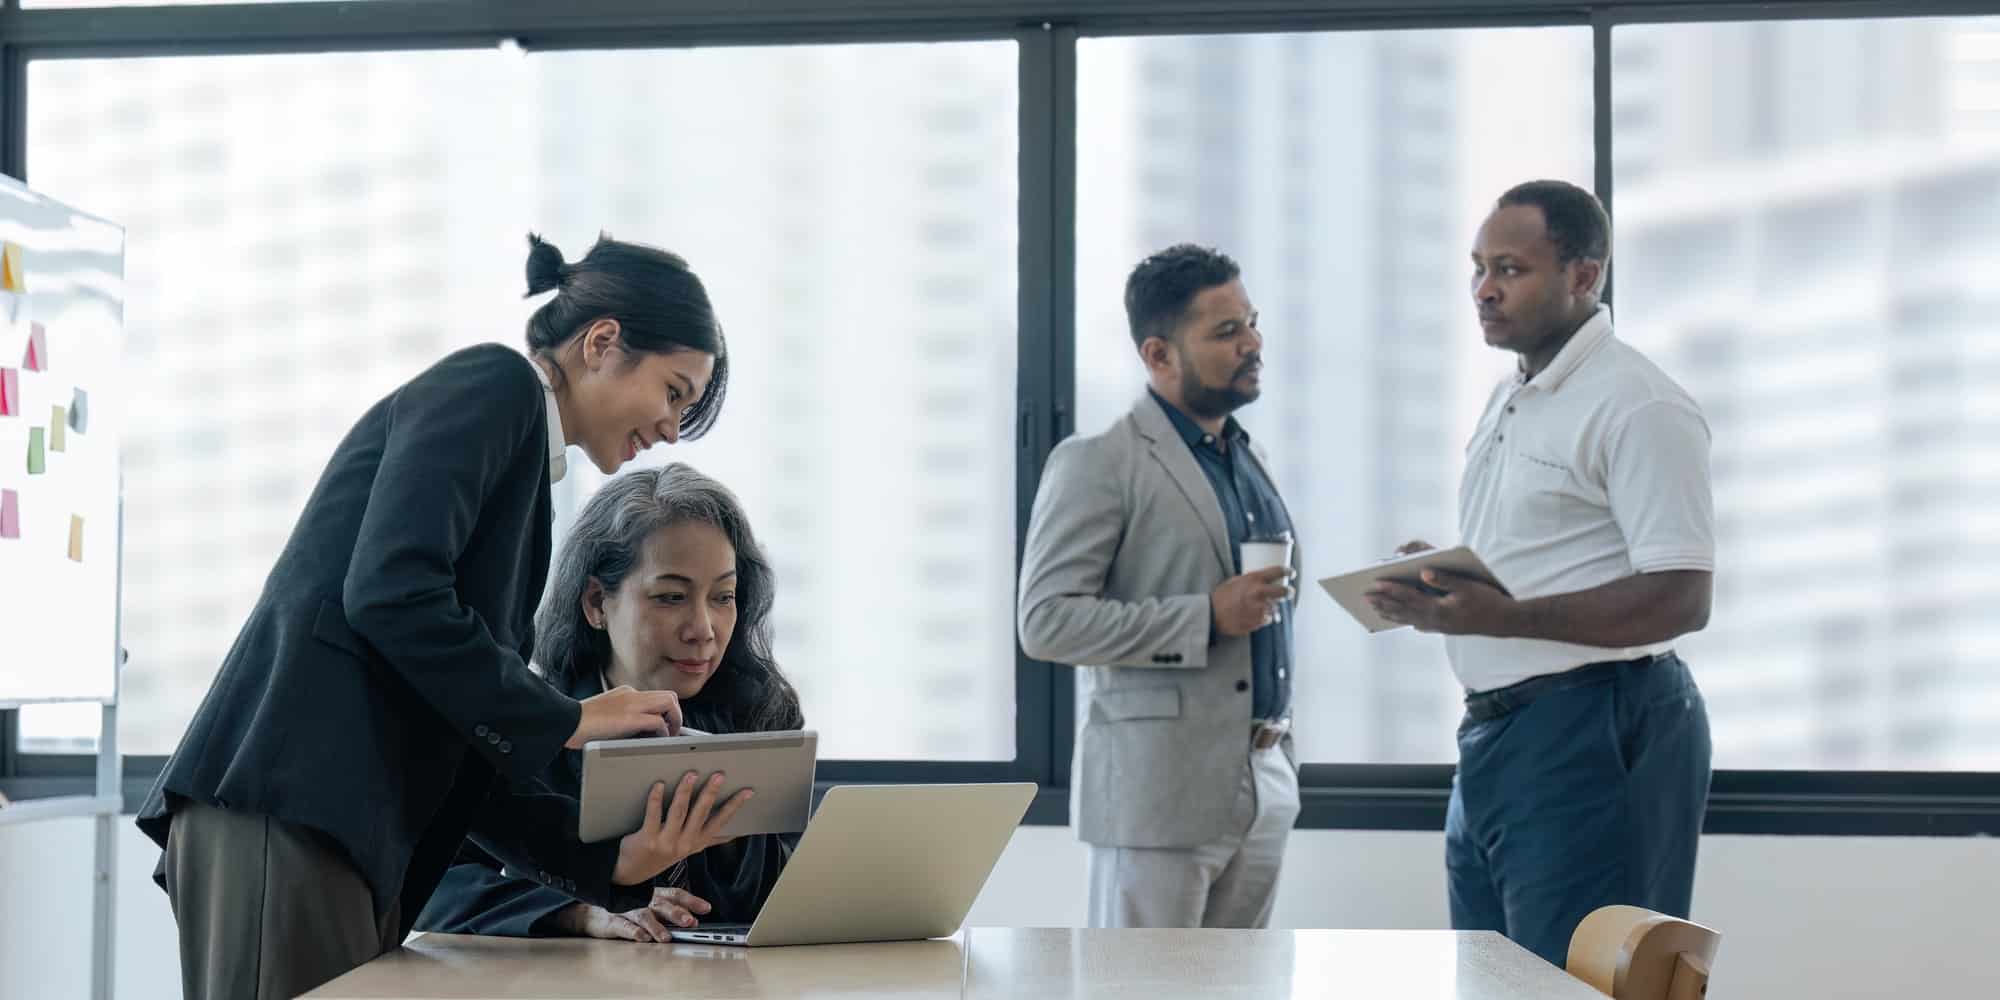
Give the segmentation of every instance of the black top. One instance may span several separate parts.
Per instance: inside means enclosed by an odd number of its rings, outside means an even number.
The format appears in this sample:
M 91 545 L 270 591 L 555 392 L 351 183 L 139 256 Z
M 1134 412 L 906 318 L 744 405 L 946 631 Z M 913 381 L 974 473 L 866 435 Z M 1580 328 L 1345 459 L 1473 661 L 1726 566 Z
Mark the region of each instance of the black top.
M 468 842 L 417 920 L 415 930 L 525 937 L 558 935 L 551 918 L 577 900 L 569 894 L 503 872 L 500 860 Z M 798 841 L 799 834 L 745 836 L 692 855 L 677 879 L 671 871 L 654 880 L 653 886 L 682 888 L 712 904 L 712 912 L 698 917 L 705 924 L 750 924 L 768 897 Z M 561 794 L 580 797 L 582 752 L 565 750 L 542 775 L 549 788 Z M 573 683 L 568 693 L 580 699 L 596 694 L 600 688 L 595 679 Z
M 587 845 L 576 840 L 577 803 L 539 780 L 577 726 L 581 706 L 528 670 L 533 616 L 549 568 L 551 517 L 546 406 L 540 381 L 520 352 L 489 343 L 451 354 L 370 408 L 337 447 L 198 712 L 138 814 L 138 826 L 164 847 L 174 807 L 189 799 L 321 830 L 342 849 L 373 890 L 378 918 L 399 901 L 405 933 L 469 833 L 491 854 L 607 908 L 627 909 L 647 890 L 613 891 L 617 841 Z
M 1155 392 L 1154 397 L 1191 451 L 1212 486 L 1222 510 L 1230 544 L 1234 574 L 1241 574 L 1240 545 L 1250 538 L 1268 538 L 1292 531 L 1292 525 L 1279 493 L 1251 452 L 1249 435 L 1233 417 L 1227 418 L 1222 431 L 1227 449 L 1192 419 Z M 1294 616 L 1288 608 L 1277 623 L 1251 632 L 1253 718 L 1276 721 L 1290 712 Z

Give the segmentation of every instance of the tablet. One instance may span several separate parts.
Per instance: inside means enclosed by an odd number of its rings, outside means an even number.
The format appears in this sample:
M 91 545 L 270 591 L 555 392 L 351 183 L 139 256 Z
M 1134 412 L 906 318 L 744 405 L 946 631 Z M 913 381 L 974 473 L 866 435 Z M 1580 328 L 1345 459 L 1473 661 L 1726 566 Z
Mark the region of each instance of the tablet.
M 816 732 L 796 731 L 711 735 L 706 734 L 591 741 L 584 745 L 578 837 L 586 843 L 626 836 L 643 825 L 646 801 L 654 782 L 667 782 L 667 808 L 681 778 L 692 770 L 704 780 L 717 771 L 726 774 L 718 804 L 743 788 L 755 789 L 756 795 L 735 814 L 725 832 L 728 837 L 804 831 L 810 811 L 816 763 Z
M 1362 569 L 1320 580 L 1321 587 L 1344 609 L 1372 634 L 1405 626 L 1380 616 L 1364 597 L 1365 591 L 1379 580 L 1388 580 L 1430 590 L 1421 583 L 1420 574 L 1426 570 L 1438 570 L 1481 579 L 1506 592 L 1506 588 L 1469 547 L 1461 546 L 1449 549 L 1433 549 L 1376 563 Z

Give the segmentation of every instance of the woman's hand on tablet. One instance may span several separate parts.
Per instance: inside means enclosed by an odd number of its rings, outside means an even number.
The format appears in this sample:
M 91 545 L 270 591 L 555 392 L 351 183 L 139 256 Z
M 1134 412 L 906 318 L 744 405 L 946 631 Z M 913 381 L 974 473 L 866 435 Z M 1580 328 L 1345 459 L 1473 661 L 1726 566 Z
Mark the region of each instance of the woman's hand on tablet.
M 725 776 L 718 772 L 702 783 L 692 771 L 680 780 L 670 805 L 664 808 L 666 783 L 656 783 L 649 794 L 642 828 L 622 838 L 612 881 L 622 885 L 637 885 L 649 880 L 682 859 L 733 838 L 721 835 L 742 805 L 754 795 L 752 789 L 742 789 L 718 808 L 717 801 Z
M 677 695 L 671 690 L 642 691 L 628 686 L 620 686 L 580 702 L 582 708 L 576 732 L 564 745 L 571 750 L 580 749 L 590 740 L 635 737 L 679 735 L 683 716 Z

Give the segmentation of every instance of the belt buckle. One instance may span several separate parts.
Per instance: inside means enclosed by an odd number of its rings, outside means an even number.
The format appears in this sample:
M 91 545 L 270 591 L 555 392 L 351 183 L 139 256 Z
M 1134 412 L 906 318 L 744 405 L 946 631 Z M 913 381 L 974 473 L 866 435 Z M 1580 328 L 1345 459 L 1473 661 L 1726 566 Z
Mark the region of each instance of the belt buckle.
M 1269 749 L 1279 743 L 1288 730 L 1288 725 L 1284 723 L 1276 723 L 1260 720 L 1253 723 L 1252 748 L 1258 750 Z

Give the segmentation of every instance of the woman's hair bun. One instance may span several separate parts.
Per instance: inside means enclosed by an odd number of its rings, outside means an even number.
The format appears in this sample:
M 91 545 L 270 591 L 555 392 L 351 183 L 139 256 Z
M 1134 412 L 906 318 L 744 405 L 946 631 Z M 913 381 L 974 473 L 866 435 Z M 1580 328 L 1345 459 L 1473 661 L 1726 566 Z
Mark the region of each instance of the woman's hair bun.
M 559 289 L 562 285 L 566 266 L 561 250 L 531 232 L 527 237 L 531 248 L 526 265 L 528 297 Z

